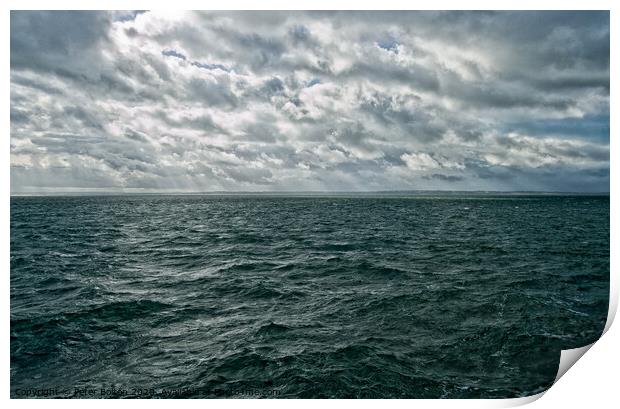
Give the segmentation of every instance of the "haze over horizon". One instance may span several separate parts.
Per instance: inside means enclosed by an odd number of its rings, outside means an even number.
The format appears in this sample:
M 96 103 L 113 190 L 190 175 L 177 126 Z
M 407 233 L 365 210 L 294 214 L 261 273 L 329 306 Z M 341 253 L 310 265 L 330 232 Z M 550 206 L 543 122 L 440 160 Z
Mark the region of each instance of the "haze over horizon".
M 12 11 L 11 20 L 11 193 L 130 192 L 193 192 L 408 191 L 413 190 L 480 191 L 609 192 L 609 12 L 241 12 L 52 12 Z

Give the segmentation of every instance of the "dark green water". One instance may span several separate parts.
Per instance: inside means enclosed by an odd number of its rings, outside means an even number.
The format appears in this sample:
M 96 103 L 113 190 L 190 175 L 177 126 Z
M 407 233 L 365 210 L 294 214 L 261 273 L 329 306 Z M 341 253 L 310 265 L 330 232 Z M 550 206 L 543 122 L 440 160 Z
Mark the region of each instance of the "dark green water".
M 560 350 L 594 342 L 602 332 L 607 316 L 609 280 L 609 197 L 486 196 L 421 198 L 335 197 L 118 196 L 114 197 L 11 197 L 11 397 L 43 396 L 78 397 L 88 389 L 96 391 L 91 397 L 385 397 L 438 398 L 513 397 L 535 394 L 549 387 L 557 372 Z

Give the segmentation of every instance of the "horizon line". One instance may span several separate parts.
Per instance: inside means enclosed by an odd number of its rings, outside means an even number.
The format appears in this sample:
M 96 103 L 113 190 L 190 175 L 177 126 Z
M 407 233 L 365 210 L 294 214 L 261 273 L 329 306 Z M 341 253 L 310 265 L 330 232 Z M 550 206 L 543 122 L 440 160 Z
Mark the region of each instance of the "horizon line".
M 420 190 L 410 189 L 408 190 L 367 190 L 361 191 L 333 190 L 301 190 L 279 191 L 245 191 L 241 190 L 229 191 L 224 190 L 212 191 L 113 191 L 95 190 L 73 191 L 56 191 L 10 192 L 10 197 L 35 196 L 125 196 L 158 195 L 180 196 L 185 195 L 202 195 L 206 196 L 213 195 L 277 195 L 281 196 L 290 195 L 385 195 L 403 194 L 410 195 L 435 194 L 451 195 L 458 194 L 478 194 L 533 195 L 610 195 L 610 191 L 581 192 L 577 191 L 547 191 L 525 190 Z

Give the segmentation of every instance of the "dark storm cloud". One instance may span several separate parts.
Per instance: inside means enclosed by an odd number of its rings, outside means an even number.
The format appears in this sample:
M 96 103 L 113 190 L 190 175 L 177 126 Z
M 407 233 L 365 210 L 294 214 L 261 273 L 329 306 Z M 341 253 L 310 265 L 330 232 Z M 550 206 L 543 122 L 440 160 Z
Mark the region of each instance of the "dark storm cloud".
M 100 57 L 100 49 L 109 39 L 108 35 L 111 25 L 110 14 L 103 12 L 28 11 L 11 11 L 11 69 L 30 69 L 38 71 L 55 72 L 88 72 L 90 67 L 97 63 Z
M 313 39 L 308 28 L 303 25 L 294 25 L 289 28 L 288 32 L 292 40 L 295 45 L 302 44 L 315 44 Z
M 23 77 L 19 75 L 11 75 L 11 84 L 31 88 L 40 91 L 45 94 L 50 95 L 62 94 L 63 91 L 59 88 L 52 86 L 41 80 L 37 78 L 33 78 Z
M 358 80 L 362 78 L 382 82 L 394 82 L 398 84 L 405 83 L 417 89 L 424 91 L 438 91 L 440 87 L 440 81 L 435 71 L 413 63 L 411 67 L 389 66 L 383 66 L 376 64 L 370 64 L 366 62 L 360 62 L 355 64 L 348 70 L 342 73 L 339 77 L 352 77 Z
M 580 118 L 552 119 L 533 120 L 515 123 L 506 123 L 504 129 L 509 132 L 512 131 L 528 133 L 534 135 L 539 135 L 543 136 L 548 135 L 565 135 L 570 137 L 593 138 L 604 140 L 609 138 L 610 130 L 610 119 L 608 113 L 607 115 L 587 116 Z
M 609 12 L 203 12 L 179 14 L 168 12 L 27 12 L 11 12 L 11 179 L 14 192 L 56 189 L 253 190 L 379 190 L 402 189 L 548 190 L 604 191 L 609 189 Z
M 448 175 L 440 174 L 433 174 L 428 176 L 424 176 L 425 179 L 436 179 L 449 182 L 456 182 L 464 180 L 463 176 Z

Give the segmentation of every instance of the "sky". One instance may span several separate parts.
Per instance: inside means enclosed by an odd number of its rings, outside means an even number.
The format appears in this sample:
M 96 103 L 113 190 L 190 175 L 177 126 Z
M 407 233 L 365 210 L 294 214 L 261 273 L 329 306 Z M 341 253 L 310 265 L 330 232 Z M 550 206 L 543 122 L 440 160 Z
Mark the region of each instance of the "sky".
M 10 93 L 11 193 L 98 192 L 319 191 L 450 190 L 609 192 L 609 12 L 149 12 L 60 12 L 12 11 L 10 33 Z

